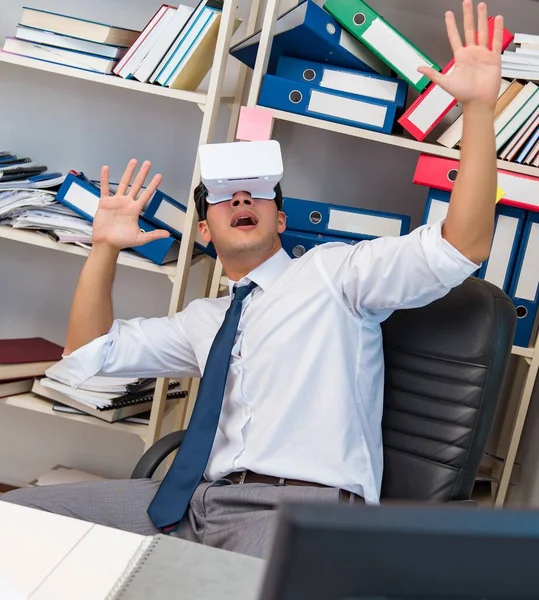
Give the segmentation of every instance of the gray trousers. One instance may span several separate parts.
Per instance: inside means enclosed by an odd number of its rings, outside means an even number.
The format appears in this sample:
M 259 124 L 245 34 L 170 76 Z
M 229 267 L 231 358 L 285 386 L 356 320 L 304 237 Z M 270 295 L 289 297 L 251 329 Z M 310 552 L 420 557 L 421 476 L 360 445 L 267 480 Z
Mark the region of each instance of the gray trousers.
M 187 512 L 173 536 L 214 547 L 262 558 L 267 558 L 271 547 L 277 514 L 276 510 L 282 502 L 294 501 L 336 503 L 340 501 L 339 489 L 304 486 L 279 486 L 258 483 L 232 484 L 229 480 L 223 479 L 210 483 L 201 483 L 194 494 Z M 144 535 L 152 535 L 159 533 L 149 518 L 146 511 L 157 490 L 159 482 L 148 479 L 129 479 L 125 480 L 109 480 L 24 488 L 12 491 L 0 496 L 0 500 L 18 504 Z

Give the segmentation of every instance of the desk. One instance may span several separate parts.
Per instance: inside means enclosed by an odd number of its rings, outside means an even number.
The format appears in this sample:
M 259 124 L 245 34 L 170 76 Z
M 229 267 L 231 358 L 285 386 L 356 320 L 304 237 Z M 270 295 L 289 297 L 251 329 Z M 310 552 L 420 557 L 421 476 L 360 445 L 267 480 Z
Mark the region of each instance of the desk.
M 203 600 L 257 600 L 265 566 L 265 561 L 164 536 L 143 536 L 0 501 L 0 597 L 5 600 L 114 600 L 115 587 L 124 580 L 127 573 L 131 573 L 132 583 L 121 596 L 122 600 L 162 599 Z M 142 568 L 133 570 L 140 555 L 157 543 L 161 552 L 153 561 L 145 560 Z M 171 561 L 167 566 L 163 557 Z

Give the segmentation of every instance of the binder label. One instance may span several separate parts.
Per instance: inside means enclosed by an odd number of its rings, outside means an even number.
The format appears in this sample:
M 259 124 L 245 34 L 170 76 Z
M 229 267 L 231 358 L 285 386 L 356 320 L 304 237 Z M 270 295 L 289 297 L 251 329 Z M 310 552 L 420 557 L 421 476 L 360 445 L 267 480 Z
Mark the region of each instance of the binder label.
M 65 194 L 64 199 L 76 208 L 90 216 L 93 220 L 97 211 L 99 203 L 99 197 L 80 185 L 73 182 Z
M 425 76 L 416 70 L 420 66 L 430 67 L 431 65 L 417 53 L 407 44 L 403 40 L 394 30 L 389 27 L 380 19 L 374 19 L 370 27 L 365 30 L 362 36 L 364 40 L 380 51 L 383 49 L 383 53 L 387 61 L 393 64 L 415 84 L 416 84 Z
M 380 237 L 385 236 L 399 237 L 401 231 L 402 223 L 399 219 L 387 218 L 383 217 L 333 209 L 330 209 L 328 226 L 330 230 L 342 231 L 354 234 L 367 235 Z
M 532 223 L 522 264 L 520 275 L 515 294 L 516 298 L 533 302 L 535 301 L 539 284 L 539 270 L 536 265 L 539 254 L 539 223 Z
M 428 215 L 426 222 L 426 224 L 431 225 L 445 219 L 447 216 L 449 206 L 448 202 L 433 199 L 430 204 Z
M 184 230 L 186 214 L 179 208 L 163 199 L 154 214 L 154 218 L 168 225 L 179 232 L 183 233 Z M 207 247 L 207 243 L 202 239 L 199 232 L 197 232 L 196 239 L 197 242 L 204 247 Z
M 484 279 L 503 289 L 505 284 L 513 247 L 514 241 L 517 235 L 517 231 L 519 220 L 515 218 L 504 215 L 499 215 L 497 221 L 489 259 Z
M 380 80 L 359 74 L 346 73 L 333 69 L 325 69 L 323 70 L 320 86 L 353 94 L 367 96 L 374 96 L 382 100 L 390 102 L 395 102 L 398 90 L 398 86 L 397 82 Z
M 386 119 L 387 107 L 382 105 L 377 105 L 343 97 L 330 95 L 314 90 L 313 89 L 308 107 L 308 110 L 323 115 L 354 121 L 361 115 L 362 123 L 382 127 Z

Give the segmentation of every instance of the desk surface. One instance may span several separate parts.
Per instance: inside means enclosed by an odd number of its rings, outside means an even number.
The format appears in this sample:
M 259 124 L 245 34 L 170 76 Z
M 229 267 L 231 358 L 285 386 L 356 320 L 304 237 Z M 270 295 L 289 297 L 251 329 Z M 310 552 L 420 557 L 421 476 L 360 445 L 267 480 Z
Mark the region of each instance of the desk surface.
M 122 595 L 122 600 L 147 598 L 147 590 L 151 589 L 152 600 L 181 598 L 185 600 L 208 600 L 212 599 L 257 600 L 265 566 L 265 561 L 164 536 L 148 537 L 90 523 L 0 501 L 0 597 L 4 600 L 112 600 L 111 591 L 130 573 L 131 584 Z M 133 570 L 138 559 L 149 546 L 156 547 L 155 557 L 146 557 L 143 567 Z

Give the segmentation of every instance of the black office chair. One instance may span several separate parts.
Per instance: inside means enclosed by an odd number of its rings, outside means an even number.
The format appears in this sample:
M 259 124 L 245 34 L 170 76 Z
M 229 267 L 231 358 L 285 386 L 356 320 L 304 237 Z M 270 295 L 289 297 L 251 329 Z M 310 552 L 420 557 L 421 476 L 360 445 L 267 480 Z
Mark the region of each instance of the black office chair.
M 507 363 L 510 356 L 516 324 L 516 311 L 509 297 L 493 284 L 472 277 L 440 299 L 422 308 L 397 311 L 382 325 L 386 371 L 383 427 L 385 464 L 382 491 L 382 499 L 444 502 L 469 500 L 494 418 Z M 163 437 L 142 456 L 132 473 L 131 478 L 151 477 L 164 459 L 181 445 L 185 432 L 177 431 Z

